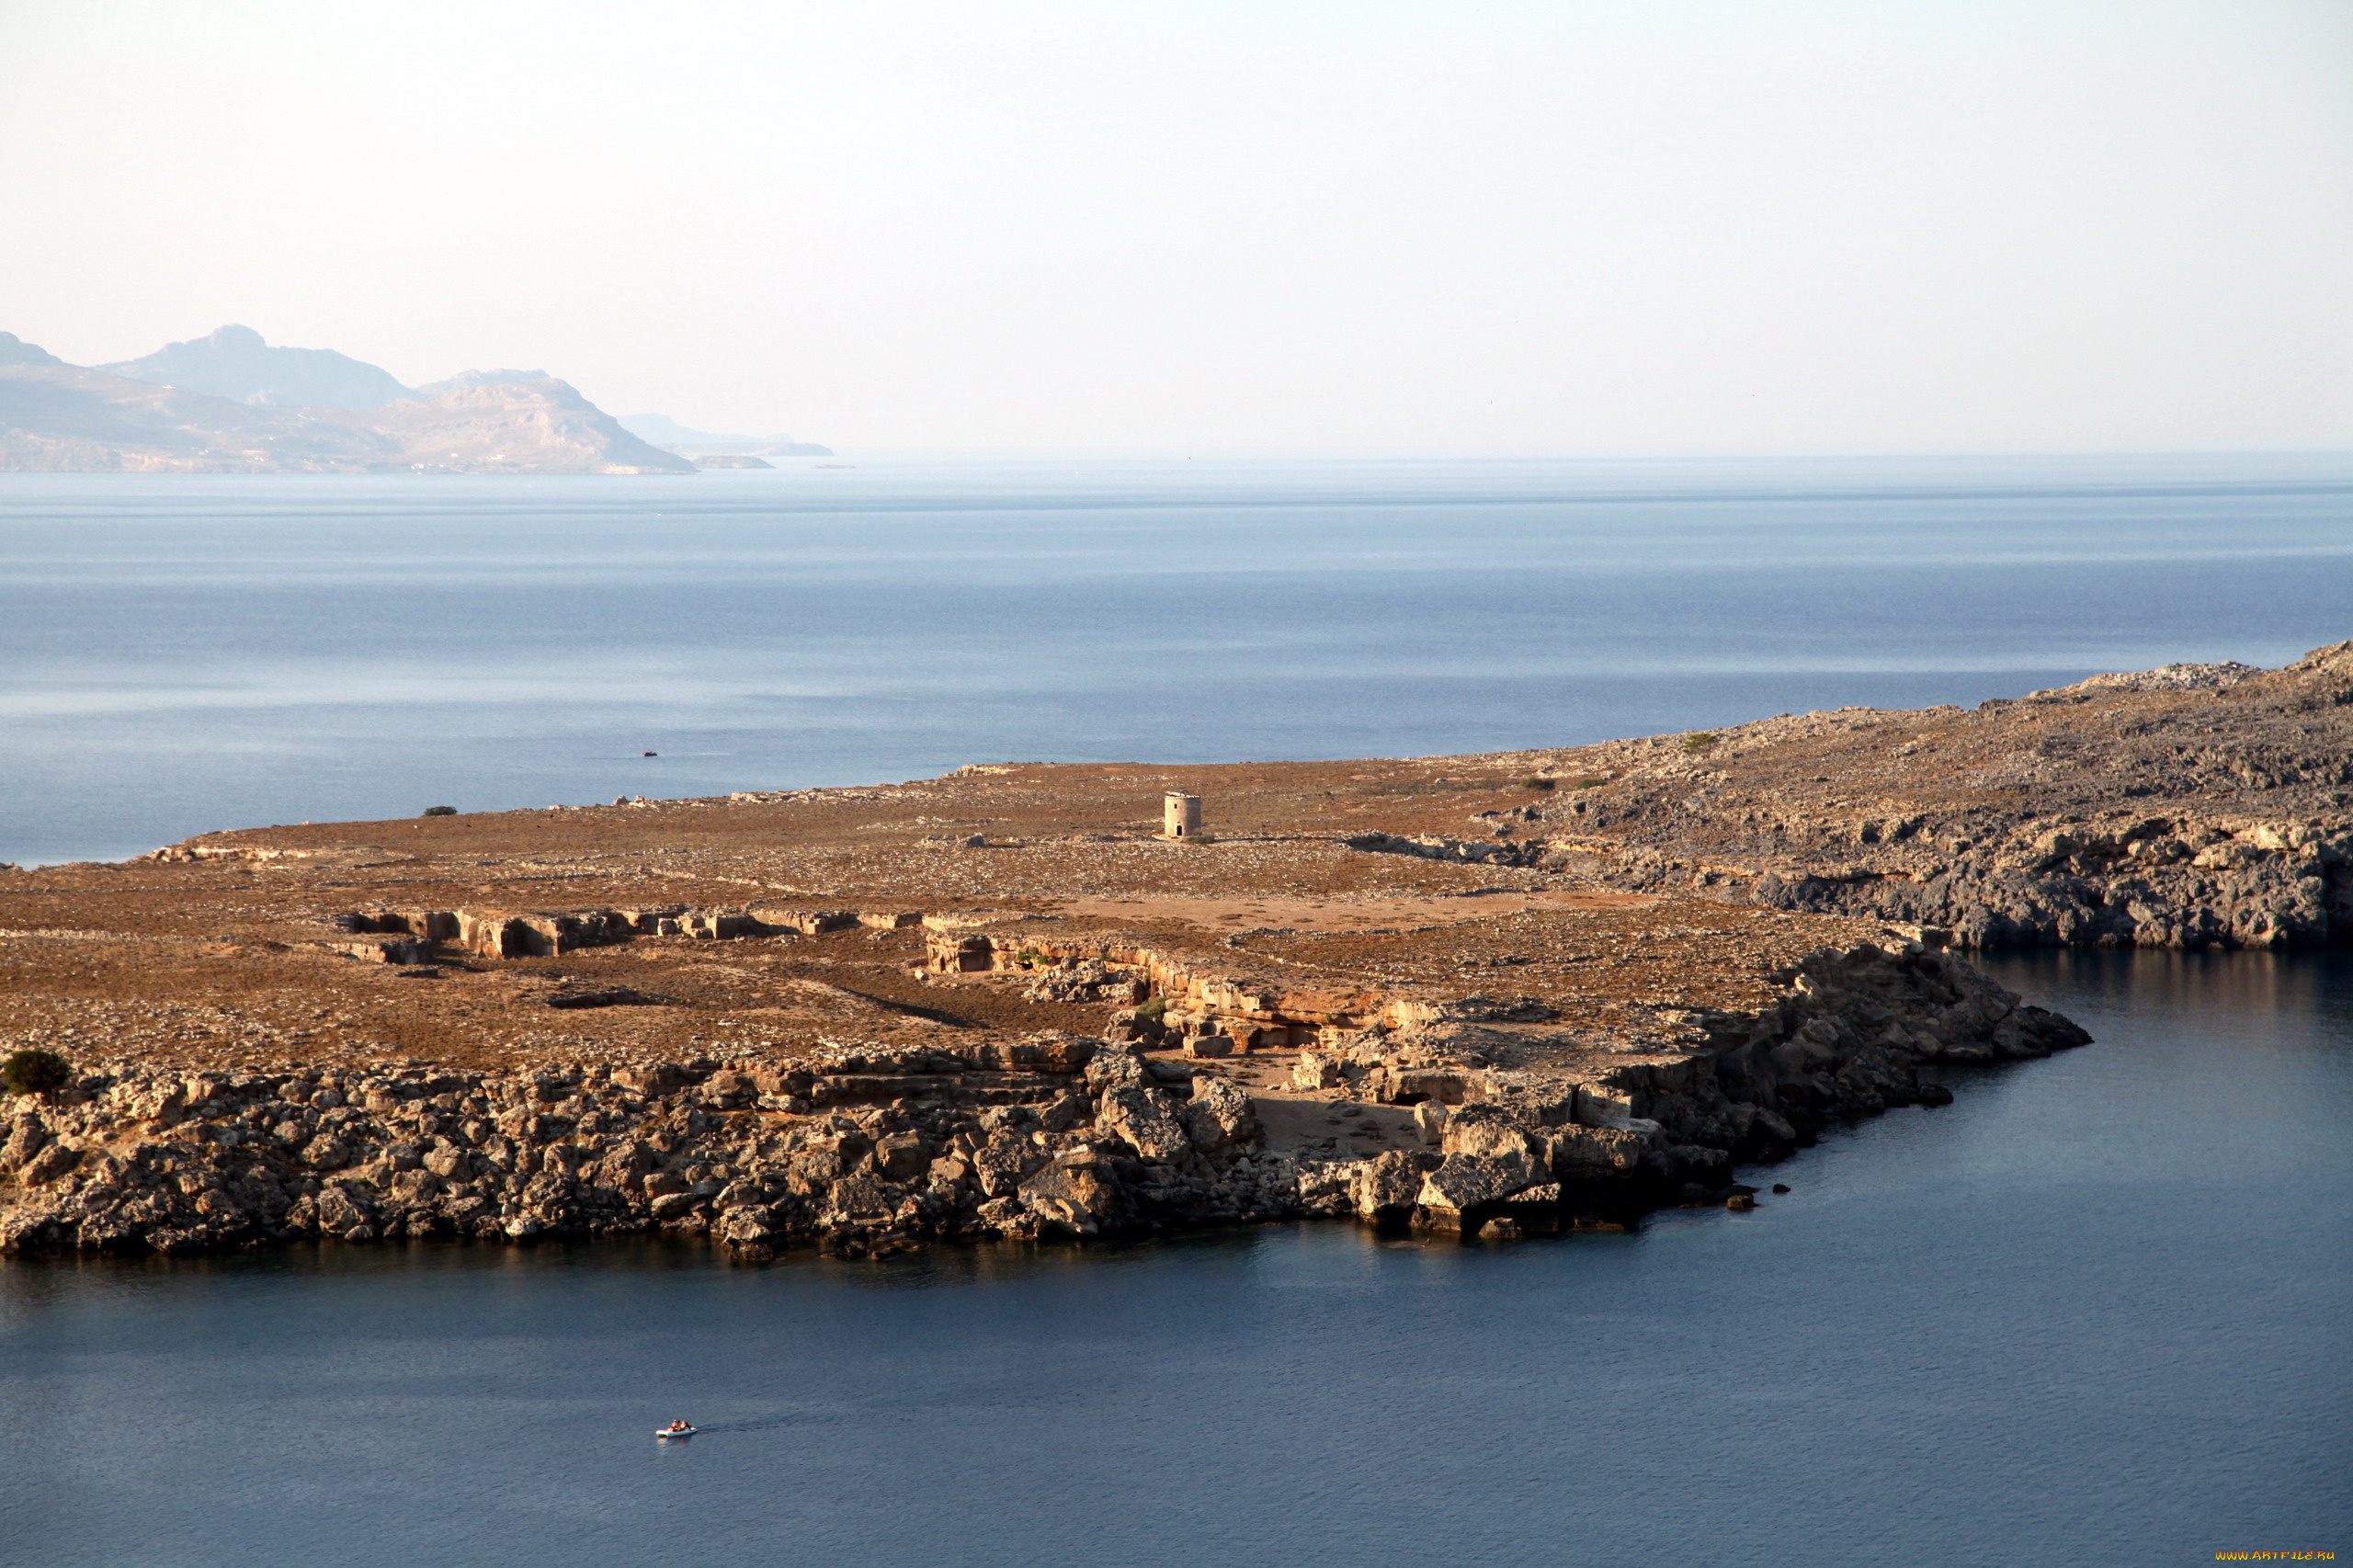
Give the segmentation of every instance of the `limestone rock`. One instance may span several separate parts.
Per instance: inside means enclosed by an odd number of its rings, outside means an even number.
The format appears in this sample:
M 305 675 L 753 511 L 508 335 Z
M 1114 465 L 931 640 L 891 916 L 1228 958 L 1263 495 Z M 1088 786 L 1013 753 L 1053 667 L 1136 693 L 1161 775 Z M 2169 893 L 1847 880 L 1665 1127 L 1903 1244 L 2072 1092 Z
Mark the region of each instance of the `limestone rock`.
M 1416 1199 L 1421 1208 L 1439 1216 L 1454 1216 L 1457 1227 L 1462 1211 L 1504 1200 L 1528 1189 L 1552 1181 L 1552 1172 L 1523 1150 L 1506 1153 L 1485 1154 L 1449 1153 L 1425 1176 Z
M 1093 1165 L 1067 1166 L 1058 1163 L 1045 1166 L 1021 1183 L 1017 1196 L 1029 1210 L 1040 1218 L 1083 1234 L 1093 1234 L 1122 1208 L 1118 1188 Z
M 1537 1154 L 1540 1147 L 1531 1132 L 1505 1107 L 1490 1103 L 1475 1103 L 1452 1110 L 1443 1121 L 1439 1146 L 1444 1154 L 1528 1158 Z
M 82 1151 L 61 1142 L 51 1142 L 43 1146 L 24 1164 L 19 1173 L 20 1179 L 26 1187 L 38 1187 L 56 1179 L 73 1170 L 82 1161 Z
M 1347 1192 L 1351 1208 L 1361 1218 L 1370 1221 L 1403 1216 L 1420 1200 L 1426 1173 L 1437 1165 L 1437 1159 L 1427 1154 L 1392 1149 L 1370 1161 L 1354 1162 Z
M 1301 1051 L 1293 1064 L 1291 1081 L 1293 1087 L 1313 1091 L 1336 1087 L 1343 1081 L 1339 1063 L 1328 1054 L 1313 1051 Z
M 0 1145 L 0 1172 L 26 1165 L 49 1141 L 49 1133 L 38 1114 L 23 1114 L 15 1119 L 9 1138 L 5 1145 Z
M 915 1179 L 926 1172 L 932 1162 L 932 1152 L 920 1136 L 913 1133 L 897 1133 L 880 1139 L 874 1146 L 873 1158 L 881 1174 L 890 1180 L 903 1182 Z
M 302 1160 L 315 1170 L 338 1170 L 349 1163 L 351 1151 L 348 1146 L 335 1137 L 323 1134 L 310 1141 L 301 1151 Z
M 1138 1086 L 1110 1089 L 1099 1098 L 1098 1122 L 1107 1131 L 1125 1141 L 1145 1161 L 1166 1164 L 1182 1159 L 1191 1147 L 1190 1137 L 1176 1114 L 1170 1097 L 1160 1090 Z
M 1084 1081 L 1089 1091 L 1098 1095 L 1112 1089 L 1142 1087 L 1146 1082 L 1142 1060 L 1131 1051 L 1110 1049 L 1097 1053 L 1086 1065 Z
M 337 1181 L 324 1185 L 316 1196 L 315 1211 L 320 1228 L 328 1233 L 352 1238 L 355 1233 L 369 1230 L 377 1216 L 378 1207 L 374 1195 L 358 1183 Z
M 1422 1100 L 1413 1106 L 1413 1119 L 1417 1131 L 1424 1144 L 1440 1145 L 1450 1108 L 1439 1100 Z
M 1182 1108 L 1181 1119 L 1193 1147 L 1207 1154 L 1232 1149 L 1256 1147 L 1264 1142 L 1263 1128 L 1248 1095 L 1224 1077 L 1206 1075 L 1195 1078 L 1193 1096 Z
M 1427 1143 L 1363 1160 L 1316 1152 L 1267 1155 L 1257 1104 L 1237 1078 L 1074 1034 L 827 1048 L 805 1059 L 587 1070 L 552 1066 L 508 1076 L 419 1069 L 290 1073 L 98 1071 L 41 1108 L 18 1108 L 0 1153 L 0 1247 L 205 1250 L 305 1233 L 352 1240 L 435 1235 L 514 1240 L 651 1229 L 710 1233 L 745 1257 L 811 1242 L 839 1251 L 892 1250 L 928 1237 L 1084 1235 L 1317 1213 L 1460 1229 L 1564 1202 L 1582 1212 L 1629 1212 L 1692 1191 L 1720 1201 L 1733 1160 L 1778 1157 L 1838 1119 L 1944 1095 L 1918 1073 L 1930 1061 L 2026 1059 L 2081 1042 L 2080 1029 L 2028 1005 L 1949 954 L 1891 939 L 1817 950 L 1762 974 L 1750 1012 L 1650 1012 L 1631 1051 L 1538 1021 L 1449 1017 L 1441 995 L 1415 1028 L 1331 1027 L 1334 1015 L 1363 1019 L 1360 993 L 1303 991 L 1330 1045 L 1316 1054 L 1368 1102 L 1330 1107 L 1334 1137 L 1409 1105 Z M 1223 980 L 1173 1013 L 1196 1036 L 1214 1006 L 1262 1020 L 1295 1005 L 1274 982 Z

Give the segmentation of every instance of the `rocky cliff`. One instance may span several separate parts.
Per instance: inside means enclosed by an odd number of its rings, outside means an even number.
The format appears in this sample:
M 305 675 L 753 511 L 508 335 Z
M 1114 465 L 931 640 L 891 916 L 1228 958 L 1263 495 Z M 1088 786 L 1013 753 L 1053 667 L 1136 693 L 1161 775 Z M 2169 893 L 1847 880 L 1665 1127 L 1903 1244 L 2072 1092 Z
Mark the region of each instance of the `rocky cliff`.
M 398 442 L 414 469 L 475 472 L 582 472 L 631 474 L 693 472 L 693 463 L 632 436 L 563 381 L 549 378 L 534 381 L 485 382 L 457 387 L 430 399 L 398 403 L 375 412 L 368 426 Z
M 2238 665 L 2188 665 L 2110 676 L 1970 709 L 1843 710 L 1771 719 L 1723 730 L 1481 759 L 1498 773 L 1541 773 L 1525 803 L 1472 816 L 1475 834 L 1361 838 L 1364 847 L 1539 867 L 1632 891 L 1680 890 L 1776 908 L 1877 916 L 1936 928 L 1960 946 L 2067 945 L 2268 949 L 2353 942 L 2353 643 L 2336 643 L 2276 671 Z
M 555 1068 L 509 1074 L 431 1070 L 171 1073 L 126 1067 L 86 1074 L 51 1103 L 19 1105 L 0 1153 L 0 1250 L 199 1250 L 320 1239 L 465 1237 L 496 1241 L 655 1230 L 710 1235 L 752 1258 L 809 1242 L 843 1253 L 884 1252 L 942 1238 L 1093 1236 L 1223 1221 L 1333 1217 L 1491 1236 L 1619 1223 L 1659 1202 L 1753 1203 L 1732 1165 L 1779 1155 L 1834 1120 L 1952 1096 L 1919 1074 L 1925 1064 L 2039 1057 L 2087 1038 L 1948 956 L 1904 945 L 1814 952 L 1775 977 L 1776 999 L 1754 1010 L 1707 1013 L 1607 1053 L 1495 1022 L 1493 1005 L 1384 1007 L 1291 1058 L 1291 1084 L 1337 1128 L 1402 1108 L 1416 1134 L 1401 1148 L 1334 1150 L 1335 1139 L 1273 1148 L 1256 1100 L 1225 1061 L 1237 1035 L 1295 1027 L 1282 1011 L 1331 1020 L 1329 1008 L 1193 977 L 1174 994 L 1192 1006 L 1194 1055 L 1154 1055 L 1173 1028 L 1159 1009 L 1120 1008 L 1108 1038 L 1059 1033 L 961 1049 L 828 1050 L 797 1061 Z M 1154 954 L 1051 957 L 1032 930 L 934 943 L 942 970 L 1001 966 L 1038 983 L 1154 989 Z

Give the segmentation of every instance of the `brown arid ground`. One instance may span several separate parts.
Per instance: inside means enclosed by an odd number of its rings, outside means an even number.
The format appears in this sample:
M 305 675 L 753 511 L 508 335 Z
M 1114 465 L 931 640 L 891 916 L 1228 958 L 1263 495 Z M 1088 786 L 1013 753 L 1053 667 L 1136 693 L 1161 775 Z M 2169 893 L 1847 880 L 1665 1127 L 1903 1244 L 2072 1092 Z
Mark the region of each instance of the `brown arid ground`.
M 429 979 L 354 959 L 334 917 L 366 910 L 841 909 L 915 916 L 976 909 L 1217 949 L 1231 969 L 1239 933 L 1413 931 L 1411 971 L 1427 985 L 1487 977 L 1488 948 L 1526 949 L 1514 984 L 1580 1016 L 1648 1006 L 1714 1006 L 1740 990 L 1714 954 L 1718 931 L 1739 931 L 1765 970 L 1896 923 L 1960 948 L 2003 941 L 2267 947 L 2353 939 L 2353 644 L 2334 645 L 2281 670 L 2178 665 L 1971 709 L 1844 710 L 1588 747 L 1475 756 L 1201 767 L 989 765 L 906 784 L 210 834 L 137 863 L 0 870 L 0 1040 L 141 1062 L 221 1065 L 405 1059 L 489 1067 L 515 1061 L 733 1057 L 830 1040 L 1096 1027 L 1100 1008 L 1025 999 L 1003 984 L 941 990 L 917 975 L 924 938 L 910 929 L 710 941 L 656 935 L 540 958 L 456 958 Z M 1211 839 L 1174 844 L 1158 837 L 1164 790 L 1204 797 Z M 565 989 L 627 986 L 665 999 L 634 1006 L 551 1011 L 541 1004 Z M 1358 947 L 1324 943 L 1309 957 L 1264 951 L 1253 966 L 1309 963 L 1363 979 Z
M 384 939 L 338 929 L 336 917 L 391 909 L 533 911 L 670 908 L 789 916 L 809 910 L 977 922 L 1046 920 L 1071 936 L 1124 934 L 1222 971 L 1279 971 L 1406 994 L 1506 988 L 1603 1029 L 1676 1007 L 1754 1005 L 1765 973 L 1817 949 L 1885 935 L 1883 926 L 1614 891 L 1551 870 L 1438 861 L 1347 847 L 1344 838 L 1370 831 L 1413 835 L 1459 826 L 1469 812 L 1522 806 L 1532 795 L 1488 758 L 1199 767 L 984 767 L 930 781 L 767 796 L 258 829 L 207 835 L 182 847 L 204 858 L 0 872 L 0 1040 L 159 1067 L 272 1067 L 403 1061 L 502 1071 L 522 1064 L 789 1056 L 828 1040 L 910 1045 L 960 1037 L 1100 1030 L 1102 1004 L 1026 1000 L 1022 975 L 926 975 L 922 925 L 800 933 L 762 921 L 765 934 L 722 940 L 649 934 L 541 956 L 491 957 L 457 946 L 428 964 L 381 961 Z M 1212 836 L 1183 843 L 1156 836 L 1163 790 L 1203 793 Z M 659 1000 L 623 1006 L 552 1007 L 572 995 L 625 988 Z M 938 844 L 944 826 L 985 845 Z

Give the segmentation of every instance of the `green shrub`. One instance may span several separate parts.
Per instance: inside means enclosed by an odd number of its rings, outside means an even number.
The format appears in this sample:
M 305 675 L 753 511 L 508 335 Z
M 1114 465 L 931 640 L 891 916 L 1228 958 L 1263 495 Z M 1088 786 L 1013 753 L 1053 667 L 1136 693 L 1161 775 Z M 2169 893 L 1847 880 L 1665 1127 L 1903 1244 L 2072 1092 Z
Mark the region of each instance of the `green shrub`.
M 450 816 L 459 814 L 455 807 L 448 805 L 435 805 L 427 808 L 419 814 L 426 817 Z
M 63 1087 L 72 1078 L 72 1069 L 64 1058 L 53 1052 L 36 1049 L 16 1051 L 0 1062 L 0 1079 L 11 1093 L 22 1095 L 45 1095 Z
M 1556 788 L 1558 781 L 1551 776 L 1539 774 L 1528 777 L 1520 780 L 1520 787 L 1530 790 L 1548 791 Z
M 1140 1021 L 1159 1022 L 1165 1016 L 1168 1006 L 1165 997 L 1155 997 L 1147 1001 L 1136 1008 L 1135 1015 Z
M 1684 735 L 1682 742 L 1682 749 L 1687 754 L 1695 754 L 1706 751 L 1718 744 L 1720 736 L 1714 733 L 1705 732 L 1696 732 Z

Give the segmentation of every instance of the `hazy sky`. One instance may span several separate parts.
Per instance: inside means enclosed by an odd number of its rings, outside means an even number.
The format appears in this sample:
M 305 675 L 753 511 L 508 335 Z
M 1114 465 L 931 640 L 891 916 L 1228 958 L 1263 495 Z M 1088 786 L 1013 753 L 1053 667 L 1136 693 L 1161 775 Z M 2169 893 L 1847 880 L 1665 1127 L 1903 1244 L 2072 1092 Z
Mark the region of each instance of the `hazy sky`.
M 790 432 L 845 447 L 1458 454 L 2200 449 L 2353 446 L 2353 5 L 2341 0 L 1949 1 L 1629 0 L 894 4 L 164 3 L 0 0 L 0 325 L 80 363 L 130 357 L 237 320 L 284 344 L 340 348 L 417 382 L 473 366 L 549 367 L 615 413 L 658 410 L 704 428 Z

